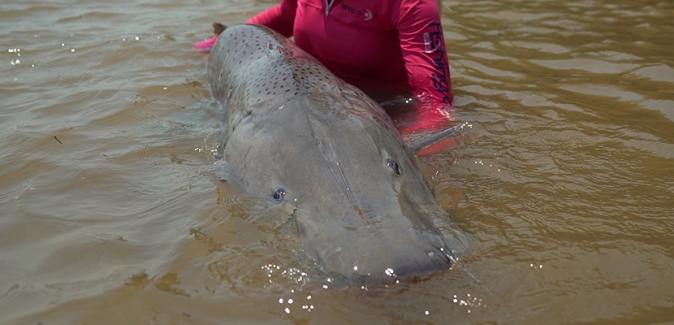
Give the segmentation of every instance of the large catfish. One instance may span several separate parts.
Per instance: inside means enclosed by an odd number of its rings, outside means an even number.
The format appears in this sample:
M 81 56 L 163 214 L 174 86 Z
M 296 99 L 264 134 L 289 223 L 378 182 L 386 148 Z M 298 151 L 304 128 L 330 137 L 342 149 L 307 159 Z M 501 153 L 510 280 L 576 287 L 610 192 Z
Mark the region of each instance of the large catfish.
M 265 27 L 253 25 L 237 25 L 223 30 L 212 49 L 208 63 L 208 79 L 213 97 L 224 107 L 224 126 L 220 151 L 231 170 L 232 176 L 251 196 L 273 198 L 280 206 L 285 204 L 301 241 L 303 251 L 312 262 L 328 275 L 359 283 L 383 283 L 389 279 L 414 278 L 450 268 L 456 248 L 465 244 L 464 237 L 451 227 L 448 214 L 436 204 L 431 191 L 422 176 L 415 156 L 406 145 L 387 114 L 378 104 L 357 88 L 344 82 L 288 39 Z

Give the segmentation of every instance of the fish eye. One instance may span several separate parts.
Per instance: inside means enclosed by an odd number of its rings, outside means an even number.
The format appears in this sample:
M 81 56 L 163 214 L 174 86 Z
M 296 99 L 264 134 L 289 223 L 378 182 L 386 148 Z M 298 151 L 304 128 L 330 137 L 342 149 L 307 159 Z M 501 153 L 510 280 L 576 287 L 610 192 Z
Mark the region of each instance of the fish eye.
M 399 175 L 401 174 L 398 163 L 393 160 L 389 158 L 386 161 L 387 166 L 389 166 L 395 173 L 395 174 Z
M 280 201 L 283 199 L 286 193 L 284 189 L 283 188 L 279 188 L 274 191 L 272 196 L 275 200 Z

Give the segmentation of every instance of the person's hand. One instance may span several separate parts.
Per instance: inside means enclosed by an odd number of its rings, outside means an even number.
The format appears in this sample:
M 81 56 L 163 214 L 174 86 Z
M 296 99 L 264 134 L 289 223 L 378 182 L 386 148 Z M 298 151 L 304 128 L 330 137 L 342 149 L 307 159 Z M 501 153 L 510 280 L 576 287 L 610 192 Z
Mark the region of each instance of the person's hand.
M 400 129 L 401 134 L 417 133 L 418 132 L 430 133 L 446 129 L 447 128 L 452 125 L 453 117 L 451 106 L 443 103 L 429 101 L 431 102 L 420 102 L 415 105 L 415 112 L 410 114 L 405 120 L 405 126 Z
M 216 22 L 214 23 L 213 24 L 214 31 L 214 35 L 212 38 L 197 42 L 194 45 L 197 50 L 204 52 L 210 52 L 218 37 L 226 28 L 226 26 L 220 23 Z

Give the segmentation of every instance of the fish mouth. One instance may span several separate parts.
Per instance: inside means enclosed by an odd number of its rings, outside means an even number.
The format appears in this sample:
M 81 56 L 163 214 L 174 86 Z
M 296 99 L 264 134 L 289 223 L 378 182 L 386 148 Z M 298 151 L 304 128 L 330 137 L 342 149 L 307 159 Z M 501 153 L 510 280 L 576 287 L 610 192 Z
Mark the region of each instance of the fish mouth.
M 329 278 L 342 281 L 350 286 L 383 286 L 392 284 L 407 283 L 412 283 L 426 280 L 443 271 L 449 269 L 452 265 L 450 258 L 442 253 L 441 249 L 437 249 L 432 252 L 424 252 L 418 256 L 422 257 L 410 263 L 409 260 L 396 264 L 395 263 L 373 266 L 355 264 L 353 267 L 343 271 L 331 271 L 329 267 L 323 263 L 322 268 Z
M 453 249 L 453 241 L 445 236 L 436 223 L 436 219 L 449 219 L 448 214 L 438 206 L 427 200 L 416 200 L 412 197 L 397 195 L 397 199 L 391 199 L 382 204 L 377 198 L 368 198 L 360 193 L 353 193 L 347 185 L 341 194 L 324 204 L 303 203 L 294 211 L 293 215 L 305 254 L 320 269 L 322 273 L 334 278 L 340 278 L 350 285 L 371 285 L 414 281 L 450 268 L 452 264 Z
M 394 235 L 388 234 L 388 239 L 380 240 L 374 236 L 355 236 L 349 240 L 335 245 L 330 245 L 315 253 L 315 262 L 322 272 L 332 278 L 341 279 L 351 285 L 380 285 L 384 284 L 414 281 L 426 278 L 434 274 L 450 268 L 452 264 L 452 252 L 448 247 L 442 235 L 433 232 L 417 231 L 419 236 L 412 238 L 402 238 L 396 240 Z M 304 243 L 306 253 L 307 251 L 307 243 Z

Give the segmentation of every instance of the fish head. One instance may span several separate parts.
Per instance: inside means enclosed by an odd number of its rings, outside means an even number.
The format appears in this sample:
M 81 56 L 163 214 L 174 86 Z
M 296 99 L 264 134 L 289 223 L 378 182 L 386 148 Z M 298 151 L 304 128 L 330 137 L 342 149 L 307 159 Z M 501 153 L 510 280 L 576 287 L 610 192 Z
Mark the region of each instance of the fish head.
M 280 106 L 274 116 L 257 117 L 266 120 L 250 124 L 250 128 L 260 125 L 255 145 L 248 148 L 245 161 L 236 162 L 237 157 L 227 158 L 246 167 L 242 170 L 246 189 L 257 195 L 269 196 L 277 204 L 288 205 L 305 255 L 327 274 L 345 278 L 351 282 L 375 282 L 422 275 L 449 268 L 452 245 L 439 226 L 448 224 L 448 213 L 437 205 L 413 154 L 404 144 L 389 120 L 378 111 L 364 110 L 348 112 L 354 108 L 342 107 L 322 112 L 320 108 L 332 105 L 333 101 L 299 98 Z M 236 146 L 237 140 L 235 131 L 230 142 Z

